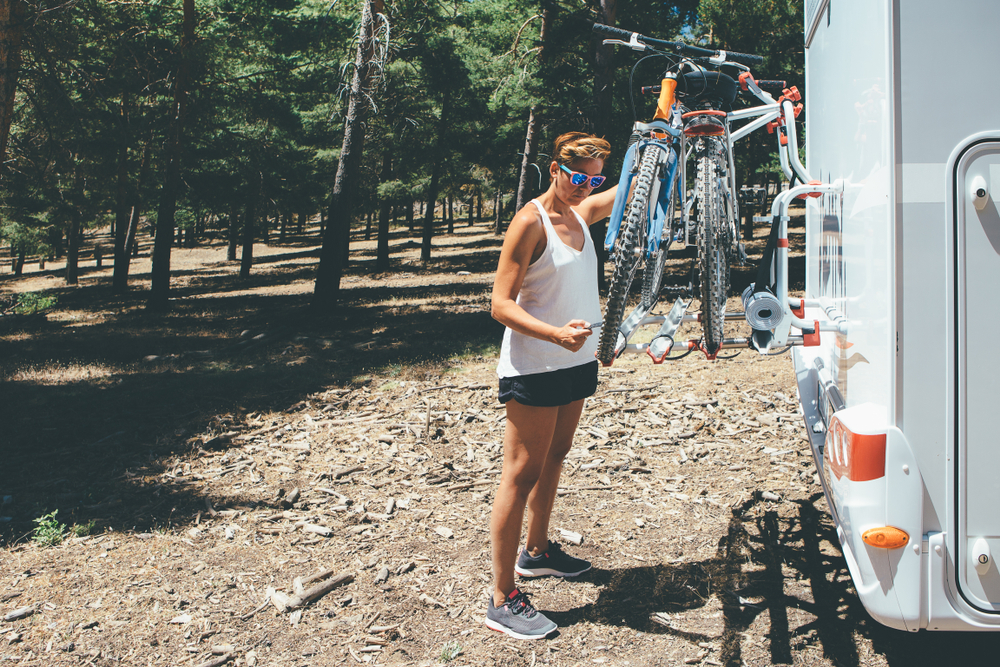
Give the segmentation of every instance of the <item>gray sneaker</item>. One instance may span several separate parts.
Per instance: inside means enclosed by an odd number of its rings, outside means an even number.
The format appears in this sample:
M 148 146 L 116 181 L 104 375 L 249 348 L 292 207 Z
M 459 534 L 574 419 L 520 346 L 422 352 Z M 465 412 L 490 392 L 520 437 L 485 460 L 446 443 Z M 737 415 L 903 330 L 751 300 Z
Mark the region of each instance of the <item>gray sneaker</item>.
M 526 594 L 516 589 L 508 597 L 507 601 L 498 608 L 494 606 L 493 594 L 490 594 L 485 624 L 489 628 L 496 631 L 505 633 L 517 639 L 541 639 L 557 630 L 557 625 L 535 609 L 531 604 Z
M 516 573 L 524 577 L 550 576 L 569 577 L 577 576 L 591 569 L 591 563 L 585 560 L 573 557 L 563 552 L 559 543 L 550 541 L 546 552 L 536 557 L 531 556 L 527 549 L 523 549 L 518 558 L 515 568 Z

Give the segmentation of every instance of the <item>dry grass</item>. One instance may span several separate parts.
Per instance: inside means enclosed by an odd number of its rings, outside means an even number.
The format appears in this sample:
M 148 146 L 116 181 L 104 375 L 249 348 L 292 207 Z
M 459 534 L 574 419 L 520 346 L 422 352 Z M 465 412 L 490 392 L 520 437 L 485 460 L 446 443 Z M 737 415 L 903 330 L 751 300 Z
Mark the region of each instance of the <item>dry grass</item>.
M 1 463 L 0 518 L 0 613 L 32 604 L 36 614 L 0 627 L 0 659 L 33 665 L 198 665 L 212 660 L 212 646 L 231 646 L 238 665 L 437 664 L 515 666 L 798 665 L 883 667 L 997 652 L 993 636 L 907 635 L 886 630 L 867 617 L 854 594 L 822 499 L 795 409 L 793 371 L 787 357 L 743 356 L 712 364 L 694 355 L 656 368 L 641 359 L 624 359 L 602 374 L 602 389 L 589 403 L 552 523 L 587 535 L 578 552 L 596 563 L 593 572 L 575 582 L 545 580 L 526 582 L 534 600 L 560 623 L 559 637 L 545 642 L 515 642 L 488 632 L 481 624 L 483 593 L 489 583 L 488 520 L 492 485 L 451 488 L 499 473 L 502 414 L 493 387 L 499 327 L 488 317 L 489 292 L 499 241 L 483 228 L 460 228 L 424 267 L 412 239 L 397 238 L 390 272 L 372 275 L 373 243 L 356 243 L 342 307 L 321 317 L 306 314 L 316 237 L 254 250 L 259 260 L 249 281 L 240 282 L 221 245 L 174 252 L 174 301 L 168 314 L 148 314 L 141 303 L 149 262 L 135 264 L 134 293 L 118 298 L 109 291 L 110 270 L 85 266 L 80 287 L 66 288 L 52 272 L 0 279 L 0 293 L 51 290 L 60 302 L 47 316 L 0 323 L 0 404 L 5 412 Z M 355 580 L 309 606 L 299 619 L 259 606 L 268 587 L 292 588 L 292 580 L 324 568 L 353 572 Z M 44 549 L 30 540 L 33 520 L 56 509 L 66 525 L 94 525 L 96 534 Z M 294 524 L 305 517 L 334 531 L 330 538 L 304 532 Z M 780 503 L 762 501 L 763 490 L 779 493 Z M 348 509 L 324 487 L 353 500 Z M 295 486 L 302 499 L 281 504 Z M 387 499 L 399 502 L 387 519 Z

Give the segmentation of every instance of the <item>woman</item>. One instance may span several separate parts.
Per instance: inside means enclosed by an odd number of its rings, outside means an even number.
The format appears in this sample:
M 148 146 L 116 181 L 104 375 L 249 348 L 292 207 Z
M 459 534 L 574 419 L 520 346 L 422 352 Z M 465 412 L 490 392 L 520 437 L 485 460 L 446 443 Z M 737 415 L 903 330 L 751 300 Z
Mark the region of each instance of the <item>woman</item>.
M 600 175 L 611 148 L 606 140 L 576 131 L 560 136 L 555 143 L 548 191 L 522 208 L 514 217 L 505 236 L 492 293 L 492 316 L 506 326 L 498 368 L 500 399 L 506 406 L 503 470 L 493 506 L 491 521 L 492 557 L 495 583 L 485 622 L 488 627 L 522 639 L 542 638 L 558 627 L 532 607 L 525 594 L 516 588 L 513 576 L 575 576 L 591 568 L 589 562 L 565 554 L 556 542 L 548 542 L 548 526 L 562 465 L 571 445 L 585 399 L 596 391 L 598 366 L 591 322 L 601 319 L 597 282 L 598 260 L 588 227 L 610 215 L 617 187 L 592 195 L 605 179 Z M 524 549 L 517 554 L 525 507 L 528 513 L 528 531 Z

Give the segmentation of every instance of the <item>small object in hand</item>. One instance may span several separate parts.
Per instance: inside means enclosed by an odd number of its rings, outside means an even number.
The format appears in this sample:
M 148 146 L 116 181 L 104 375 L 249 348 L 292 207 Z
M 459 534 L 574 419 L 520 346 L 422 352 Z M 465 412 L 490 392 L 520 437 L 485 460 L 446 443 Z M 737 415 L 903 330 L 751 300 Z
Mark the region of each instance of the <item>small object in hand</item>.
M 603 325 L 603 320 L 592 324 L 588 327 L 589 329 L 594 330 L 601 328 Z

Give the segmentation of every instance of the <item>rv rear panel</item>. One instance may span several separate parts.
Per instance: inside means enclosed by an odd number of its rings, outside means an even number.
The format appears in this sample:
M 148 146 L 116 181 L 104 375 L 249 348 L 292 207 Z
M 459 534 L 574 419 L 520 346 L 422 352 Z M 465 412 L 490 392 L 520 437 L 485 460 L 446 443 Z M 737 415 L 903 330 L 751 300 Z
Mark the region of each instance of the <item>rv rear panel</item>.
M 994 561 L 1000 550 L 1000 460 L 994 405 L 1000 368 L 989 339 L 1000 327 L 1000 92 L 983 65 L 1000 62 L 1000 4 L 994 0 L 963 0 L 944 6 L 932 0 L 807 0 L 805 8 L 806 64 L 806 166 L 814 179 L 843 185 L 842 194 L 826 195 L 807 203 L 806 297 L 821 302 L 805 319 L 823 319 L 835 311 L 848 322 L 843 332 L 823 332 L 820 347 L 795 349 L 794 358 L 806 423 L 847 561 L 863 603 L 876 619 L 895 628 L 943 630 L 1000 629 L 1000 574 Z M 904 545 L 888 549 L 865 540 L 865 533 L 880 527 L 903 531 Z

